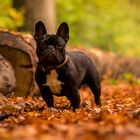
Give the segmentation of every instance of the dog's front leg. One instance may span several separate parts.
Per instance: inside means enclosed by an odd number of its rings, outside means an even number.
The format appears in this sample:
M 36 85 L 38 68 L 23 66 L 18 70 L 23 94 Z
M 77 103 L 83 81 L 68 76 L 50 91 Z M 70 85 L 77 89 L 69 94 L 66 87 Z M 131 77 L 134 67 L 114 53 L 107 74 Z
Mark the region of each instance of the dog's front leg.
M 80 108 L 80 97 L 79 90 L 77 89 L 73 89 L 67 94 L 66 98 L 67 97 L 71 104 L 71 106 L 72 106 L 74 111 L 76 111 L 74 110 Z
M 52 93 L 50 93 L 46 86 L 41 86 L 40 89 L 41 95 L 47 104 L 48 107 L 54 107 L 54 101 Z

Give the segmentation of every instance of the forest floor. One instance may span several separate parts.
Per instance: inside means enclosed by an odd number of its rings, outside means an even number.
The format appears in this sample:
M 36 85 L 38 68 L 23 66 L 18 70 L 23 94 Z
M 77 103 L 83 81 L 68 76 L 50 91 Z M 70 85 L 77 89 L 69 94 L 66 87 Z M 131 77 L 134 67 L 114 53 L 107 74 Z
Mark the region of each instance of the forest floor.
M 93 96 L 89 88 L 85 87 L 80 90 L 81 96 L 81 108 L 73 112 L 69 105 L 69 101 L 64 97 L 55 97 L 55 104 L 56 108 L 49 109 L 44 102 L 41 97 L 37 98 L 33 98 L 29 96 L 25 98 L 21 97 L 12 97 L 6 98 L 1 95 L 0 98 L 0 140 L 140 140 L 140 84 L 129 81 L 123 81 L 104 80 L 102 83 L 102 97 L 101 95 L 102 103 L 101 107 L 96 106 L 93 100 Z

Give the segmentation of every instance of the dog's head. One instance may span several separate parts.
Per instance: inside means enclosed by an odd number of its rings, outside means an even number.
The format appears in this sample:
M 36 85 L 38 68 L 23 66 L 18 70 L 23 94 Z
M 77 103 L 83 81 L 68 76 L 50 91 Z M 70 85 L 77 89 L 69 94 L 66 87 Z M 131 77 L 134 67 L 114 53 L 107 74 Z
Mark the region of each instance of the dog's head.
M 56 67 L 62 63 L 65 59 L 66 55 L 65 48 L 66 44 L 69 39 L 69 29 L 68 24 L 64 22 L 62 23 L 61 24 L 58 29 L 56 35 L 48 35 L 44 24 L 42 24 L 44 23 L 40 21 L 36 23 L 35 30 L 34 39 L 36 40 L 37 48 L 37 55 L 40 63 L 45 67 Z

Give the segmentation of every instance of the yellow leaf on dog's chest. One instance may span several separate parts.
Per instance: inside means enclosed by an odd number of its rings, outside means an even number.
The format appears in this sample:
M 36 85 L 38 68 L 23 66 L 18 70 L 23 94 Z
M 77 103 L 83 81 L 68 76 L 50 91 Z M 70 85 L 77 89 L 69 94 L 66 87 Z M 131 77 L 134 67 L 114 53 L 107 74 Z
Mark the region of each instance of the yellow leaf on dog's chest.
M 58 72 L 57 74 L 56 70 L 52 70 L 51 69 L 50 74 L 48 74 L 46 78 L 46 82 L 47 83 L 43 84 L 49 86 L 51 92 L 55 93 L 56 94 L 60 94 L 61 93 L 61 89 L 62 89 L 61 85 L 65 83 L 62 83 L 62 82 L 58 80 Z

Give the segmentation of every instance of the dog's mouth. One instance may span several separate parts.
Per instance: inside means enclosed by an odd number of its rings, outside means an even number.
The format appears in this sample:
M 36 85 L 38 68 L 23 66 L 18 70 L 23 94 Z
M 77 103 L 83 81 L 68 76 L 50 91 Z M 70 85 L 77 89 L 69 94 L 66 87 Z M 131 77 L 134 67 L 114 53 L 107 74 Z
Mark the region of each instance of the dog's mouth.
M 46 56 L 42 58 L 40 62 L 45 66 L 43 67 L 56 67 L 58 65 L 59 61 L 59 60 L 56 55 L 52 53 L 49 53 L 45 55 Z
M 57 61 L 58 61 L 56 56 L 52 53 L 49 53 L 46 57 L 46 62 L 48 62 L 48 63 L 53 65 L 57 63 Z

